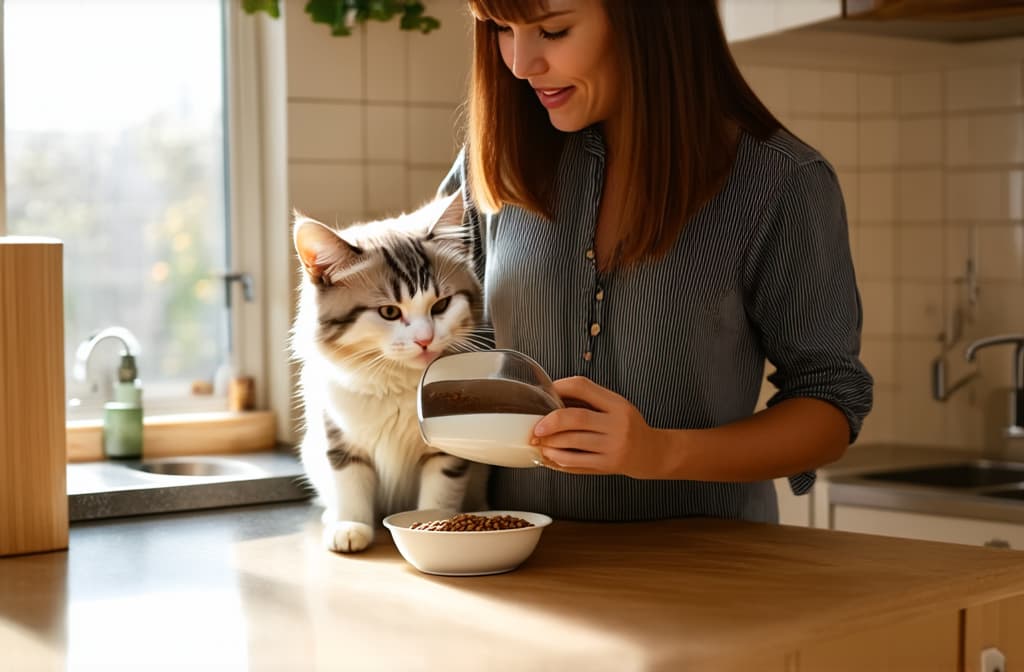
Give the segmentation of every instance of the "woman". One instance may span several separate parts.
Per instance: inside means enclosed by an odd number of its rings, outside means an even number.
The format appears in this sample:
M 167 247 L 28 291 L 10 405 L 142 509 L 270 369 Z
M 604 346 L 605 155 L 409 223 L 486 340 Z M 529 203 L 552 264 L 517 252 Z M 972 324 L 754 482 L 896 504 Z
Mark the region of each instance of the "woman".
M 776 522 L 777 504 L 771 479 L 787 475 L 797 495 L 812 487 L 815 468 L 838 459 L 856 436 L 871 404 L 872 379 L 858 359 L 862 315 L 849 248 L 843 199 L 832 167 L 815 151 L 789 134 L 748 88 L 729 53 L 714 0 L 468 0 L 476 20 L 467 145 L 441 189 L 464 188 L 497 347 L 518 349 L 536 359 L 556 380 L 556 392 L 588 406 L 554 411 L 535 426 L 534 438 L 549 469 L 494 469 L 489 488 L 490 504 L 498 508 L 536 510 L 567 519 L 624 520 L 700 515 Z M 766 409 L 754 414 L 766 359 L 776 368 L 769 379 L 778 389 Z

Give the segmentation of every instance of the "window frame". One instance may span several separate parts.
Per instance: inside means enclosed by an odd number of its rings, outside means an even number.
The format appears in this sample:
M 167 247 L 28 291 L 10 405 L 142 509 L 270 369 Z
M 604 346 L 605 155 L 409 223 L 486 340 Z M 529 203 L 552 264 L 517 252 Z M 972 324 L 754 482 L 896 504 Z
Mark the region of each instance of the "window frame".
M 246 272 L 253 278 L 254 301 L 243 301 L 239 288 L 232 286 L 231 316 L 231 346 L 239 372 L 255 377 L 256 408 L 262 412 L 252 414 L 253 424 L 264 428 L 262 437 L 254 441 L 253 449 L 266 449 L 266 427 L 274 427 L 274 441 L 294 443 L 294 422 L 291 399 L 294 386 L 287 341 L 293 303 L 290 258 L 291 241 L 287 202 L 286 53 L 284 19 L 244 13 L 238 1 L 221 1 L 224 34 L 225 100 L 227 181 L 229 272 Z M 6 159 L 4 143 L 4 6 L 0 0 L 0 237 L 6 233 Z M 98 420 L 68 422 L 69 444 L 96 443 Z M 199 428 L 205 423 L 223 425 L 225 413 L 196 413 L 181 417 L 177 423 Z M 180 454 L 217 452 L 218 444 L 202 445 L 203 432 L 191 432 L 190 437 L 200 439 L 181 442 Z M 167 426 L 167 420 L 150 414 L 146 426 Z M 222 435 L 212 431 L 210 442 L 223 441 Z M 267 411 L 275 414 L 277 422 L 267 423 Z M 101 455 L 101 451 L 88 448 L 86 455 Z

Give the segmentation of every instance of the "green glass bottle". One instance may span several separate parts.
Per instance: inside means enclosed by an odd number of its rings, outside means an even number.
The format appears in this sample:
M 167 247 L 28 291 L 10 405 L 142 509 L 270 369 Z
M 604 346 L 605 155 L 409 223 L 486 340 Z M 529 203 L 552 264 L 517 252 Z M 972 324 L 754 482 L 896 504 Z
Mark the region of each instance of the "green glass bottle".
M 123 354 L 118 371 L 118 381 L 115 387 L 114 399 L 104 404 L 103 429 L 103 448 L 105 456 L 112 459 L 141 459 L 143 447 L 143 414 L 141 385 L 137 377 L 137 370 L 134 357 L 130 354 Z

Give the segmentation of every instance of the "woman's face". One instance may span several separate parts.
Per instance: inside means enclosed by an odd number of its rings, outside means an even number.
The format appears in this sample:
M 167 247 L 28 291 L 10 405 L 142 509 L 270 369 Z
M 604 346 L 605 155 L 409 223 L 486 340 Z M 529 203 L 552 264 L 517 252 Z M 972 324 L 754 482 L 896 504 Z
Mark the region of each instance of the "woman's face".
M 546 13 L 531 18 L 528 23 L 496 23 L 499 28 L 498 40 L 503 60 L 514 76 L 527 81 L 547 110 L 552 124 L 558 129 L 567 132 L 577 131 L 599 122 L 606 122 L 613 116 L 618 89 L 618 73 L 612 51 L 611 26 L 601 0 L 548 0 Z

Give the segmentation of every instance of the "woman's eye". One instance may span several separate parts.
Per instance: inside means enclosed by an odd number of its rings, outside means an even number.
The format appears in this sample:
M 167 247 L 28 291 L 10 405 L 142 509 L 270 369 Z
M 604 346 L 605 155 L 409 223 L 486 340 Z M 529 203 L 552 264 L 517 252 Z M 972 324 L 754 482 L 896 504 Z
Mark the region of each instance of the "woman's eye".
M 396 320 L 401 317 L 401 311 L 399 307 L 392 305 L 388 305 L 379 307 L 378 310 L 379 314 L 385 319 L 391 321 Z
M 496 32 L 500 33 L 504 33 L 511 32 L 511 27 L 507 25 L 503 25 L 494 23 L 494 28 Z
M 565 29 L 558 31 L 547 31 L 541 28 L 540 33 L 542 38 L 549 40 L 556 40 L 564 37 L 568 34 L 569 30 Z
M 448 307 L 450 303 L 450 297 L 446 297 L 436 302 L 435 302 L 431 308 L 431 315 L 437 315 L 443 313 Z

